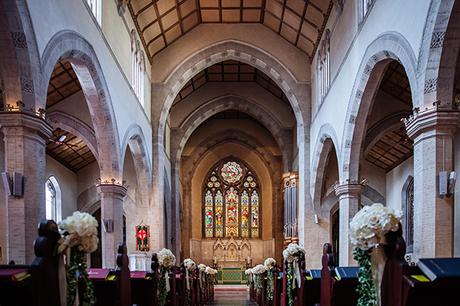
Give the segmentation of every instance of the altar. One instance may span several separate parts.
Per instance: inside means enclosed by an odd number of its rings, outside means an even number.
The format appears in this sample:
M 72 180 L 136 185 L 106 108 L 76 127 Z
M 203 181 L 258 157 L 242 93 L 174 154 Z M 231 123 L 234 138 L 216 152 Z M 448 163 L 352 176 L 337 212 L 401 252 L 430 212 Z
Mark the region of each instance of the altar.
M 247 266 L 251 266 L 252 259 L 251 254 L 251 245 L 247 239 L 235 239 L 232 237 L 229 239 L 218 239 L 214 242 L 213 249 L 213 264 L 220 268 L 246 268 Z

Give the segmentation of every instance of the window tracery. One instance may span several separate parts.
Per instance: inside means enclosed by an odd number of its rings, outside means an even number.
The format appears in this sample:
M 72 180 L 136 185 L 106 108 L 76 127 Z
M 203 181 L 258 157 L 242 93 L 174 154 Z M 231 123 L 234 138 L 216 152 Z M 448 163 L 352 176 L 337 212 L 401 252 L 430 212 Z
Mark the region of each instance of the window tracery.
M 321 100 L 324 98 L 328 91 L 330 83 L 330 31 L 331 30 L 327 29 L 323 40 L 320 45 L 320 47 L 318 51 L 317 64 L 316 68 L 317 72 L 317 80 L 318 94 Z
M 205 238 L 233 237 L 254 238 L 258 238 L 260 234 L 260 187 L 254 172 L 241 162 L 234 160 L 229 160 L 220 162 L 212 168 L 206 179 L 203 194 L 203 211 L 204 217 L 203 230 Z
M 92 12 L 96 19 L 99 24 L 101 24 L 102 14 L 102 5 L 101 0 L 86 0 L 87 3 Z
M 61 195 L 60 188 L 56 179 L 53 175 L 45 182 L 45 213 L 46 219 L 51 220 L 60 221 L 61 217 Z

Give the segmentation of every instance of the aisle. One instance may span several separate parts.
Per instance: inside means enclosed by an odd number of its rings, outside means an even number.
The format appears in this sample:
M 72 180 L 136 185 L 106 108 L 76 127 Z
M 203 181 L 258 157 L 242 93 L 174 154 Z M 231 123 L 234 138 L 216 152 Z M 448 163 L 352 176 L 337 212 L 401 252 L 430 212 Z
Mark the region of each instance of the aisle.
M 249 294 L 246 285 L 216 285 L 215 288 L 214 303 L 207 305 L 233 305 L 237 306 L 242 305 L 257 305 L 254 303 L 249 301 Z

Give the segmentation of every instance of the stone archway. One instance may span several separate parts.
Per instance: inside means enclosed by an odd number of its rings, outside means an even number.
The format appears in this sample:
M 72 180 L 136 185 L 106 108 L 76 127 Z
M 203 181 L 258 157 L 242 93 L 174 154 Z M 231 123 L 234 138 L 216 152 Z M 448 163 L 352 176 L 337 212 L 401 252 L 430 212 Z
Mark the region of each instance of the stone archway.
M 343 132 L 339 173 L 340 180 L 352 183 L 357 183 L 359 179 L 359 161 L 361 154 L 362 144 L 364 140 L 366 120 L 377 92 L 386 67 L 391 60 L 397 60 L 404 68 L 409 81 L 414 107 L 421 106 L 423 102 L 419 93 L 416 76 L 416 62 L 414 54 L 409 44 L 400 34 L 394 33 L 388 33 L 379 37 L 370 44 L 365 53 L 358 72 L 349 102 L 348 107 L 346 121 Z
M 102 181 L 109 181 L 114 178 L 117 181 L 121 181 L 120 165 L 119 141 L 116 121 L 109 92 L 107 86 L 103 73 L 95 52 L 91 45 L 82 37 L 78 34 L 72 31 L 61 31 L 54 35 L 48 43 L 43 53 L 42 60 L 42 77 L 40 89 L 38 95 L 41 103 L 40 107 L 44 109 L 46 106 L 47 91 L 49 80 L 55 65 L 60 59 L 67 59 L 71 64 L 81 85 L 89 110 L 98 142 L 99 163 Z

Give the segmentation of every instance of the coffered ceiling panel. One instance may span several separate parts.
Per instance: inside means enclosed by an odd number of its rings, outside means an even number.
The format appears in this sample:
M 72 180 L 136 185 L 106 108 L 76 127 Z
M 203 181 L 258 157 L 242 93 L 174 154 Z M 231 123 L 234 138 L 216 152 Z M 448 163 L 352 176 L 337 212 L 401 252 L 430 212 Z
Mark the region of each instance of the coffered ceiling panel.
M 158 0 L 131 0 L 129 4 L 129 9 L 150 59 L 159 52 L 201 23 L 256 23 L 263 24 L 311 57 L 313 56 L 323 32 L 332 7 L 332 0 Z

